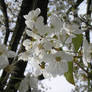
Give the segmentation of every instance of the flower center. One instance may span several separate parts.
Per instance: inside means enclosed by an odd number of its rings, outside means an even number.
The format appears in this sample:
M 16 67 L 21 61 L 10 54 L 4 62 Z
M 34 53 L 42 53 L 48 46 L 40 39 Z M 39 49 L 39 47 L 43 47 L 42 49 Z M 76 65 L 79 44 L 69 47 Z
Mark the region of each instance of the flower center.
M 42 68 L 40 69 L 45 69 L 45 62 L 41 62 L 40 67 Z
M 42 44 L 40 44 L 42 43 L 38 44 L 39 51 L 41 49 L 44 49 Z
M 55 58 L 57 62 L 60 62 L 61 60 L 61 56 L 60 58 L 59 56 Z
M 54 25 L 50 24 L 51 28 L 54 29 Z
M 34 27 L 32 31 L 34 31 L 32 32 L 37 34 L 37 29 Z
M 30 44 L 30 48 L 32 48 L 33 47 L 31 42 Z

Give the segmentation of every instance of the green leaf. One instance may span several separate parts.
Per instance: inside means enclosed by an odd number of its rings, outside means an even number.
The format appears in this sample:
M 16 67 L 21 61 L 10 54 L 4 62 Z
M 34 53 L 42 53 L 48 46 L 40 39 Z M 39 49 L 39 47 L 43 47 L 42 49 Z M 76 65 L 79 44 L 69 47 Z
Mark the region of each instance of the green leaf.
M 75 50 L 75 52 L 77 52 L 81 45 L 83 40 L 83 35 L 81 34 L 77 34 L 75 38 L 72 39 L 72 42 L 74 46 Z
M 68 72 L 64 73 L 64 75 L 67 81 L 72 84 L 75 85 L 73 74 L 73 62 L 68 62 Z

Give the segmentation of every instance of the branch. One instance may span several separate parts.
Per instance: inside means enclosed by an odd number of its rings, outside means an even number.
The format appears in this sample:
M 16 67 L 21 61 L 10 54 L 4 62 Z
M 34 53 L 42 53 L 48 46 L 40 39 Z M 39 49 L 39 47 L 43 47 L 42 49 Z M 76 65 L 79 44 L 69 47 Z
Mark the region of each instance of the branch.
M 84 0 L 77 0 L 75 5 L 72 5 L 68 10 L 66 14 L 68 15 L 72 9 L 76 9 Z
M 23 6 L 22 5 L 21 10 L 19 14 L 15 29 L 17 29 L 14 31 L 17 31 L 12 34 L 14 34 L 12 38 L 11 45 L 12 43 L 11 48 L 11 49 L 15 51 L 16 49 L 17 48 L 13 46 L 17 46 L 16 43 L 17 42 L 21 39 L 17 38 L 20 36 L 20 38 L 23 33 L 25 29 L 25 18 L 24 20 L 23 15 L 27 14 L 30 10 L 31 9 L 33 9 L 33 5 L 34 1 L 33 3 L 34 0 L 33 1 L 31 0 L 23 0 L 22 4 Z M 12 77 L 16 78 L 14 77 L 20 78 L 24 78 L 23 74 L 24 75 L 25 68 L 27 64 L 27 62 L 25 62 L 22 60 L 19 61 L 17 61 L 16 66 L 17 68 L 18 66 L 18 70 L 14 72 L 16 72 L 16 74 L 11 74 L 11 77 L 6 89 L 5 88 L 5 92 L 9 92 L 7 91 L 12 92 L 17 92 L 18 86 L 17 88 L 15 87 L 17 83 L 21 84 L 20 83 L 22 79 L 20 80 L 16 79 L 12 79 Z M 41 0 L 38 0 L 37 4 L 38 5 L 34 7 L 34 9 L 38 7 L 40 8 L 42 12 L 41 15 L 45 18 L 44 22 L 46 23 L 47 19 L 47 8 L 48 0 L 43 0 L 45 1 Z M 19 23 L 19 20 L 22 20 L 22 22 L 20 21 Z M 21 36 L 20 34 L 21 32 Z M 22 48 L 23 50 L 23 47 Z
M 16 24 L 13 35 L 10 42 L 9 47 L 12 49 L 10 50 L 16 51 L 20 40 L 22 35 L 23 35 L 24 30 L 26 25 L 25 24 L 25 20 L 23 16 L 27 14 L 28 14 L 28 13 L 32 8 L 32 6 L 33 0 L 23 0 L 22 3 L 20 12 L 19 12 Z
M 74 61 L 75 64 L 85 72 L 88 74 L 88 71 L 83 68 L 85 67 L 83 67 L 76 61 Z
M 6 29 L 5 39 L 4 40 L 4 44 L 7 45 L 7 43 L 10 31 L 9 30 L 9 21 L 7 13 L 7 8 L 5 3 L 4 0 L 0 0 L 0 7 L 2 11 L 4 16 L 4 20 Z
M 13 38 L 12 36 L 10 47 L 11 45 L 11 50 L 16 51 L 17 47 L 23 32 L 25 29 L 25 20 L 23 16 L 23 15 L 28 14 L 28 13 L 32 8 L 32 6 L 33 0 L 23 0 L 22 3 L 20 13 L 19 13 L 15 28 L 13 32 Z M 23 75 L 26 65 L 26 63 L 22 61 L 23 62 L 19 62 L 19 63 L 15 65 L 18 67 L 19 67 L 20 71 L 17 71 L 17 76 L 18 74 L 23 77 Z M 4 91 L 4 87 L 6 83 L 9 76 L 8 76 L 6 80 L 2 83 L 4 83 L 4 85 L 3 87 L 1 83 L 0 81 L 0 85 L 1 90 L 0 91 L 2 92 L 3 89 Z M 5 70 L 4 70 L 2 75 L 0 79 L 3 79 L 6 77 L 7 73 Z M 12 81 L 11 85 L 12 83 L 15 84 L 15 83 L 13 82 L 17 80 L 12 80 Z M 1 85 L 2 87 L 1 89 Z M 1 81 L 3 80 L 0 80 Z
M 90 8 L 91 6 L 92 0 L 87 0 L 87 15 L 91 17 L 91 12 Z M 90 42 L 90 39 L 89 30 L 88 30 L 85 32 L 87 41 Z M 88 21 L 89 23 L 89 20 Z

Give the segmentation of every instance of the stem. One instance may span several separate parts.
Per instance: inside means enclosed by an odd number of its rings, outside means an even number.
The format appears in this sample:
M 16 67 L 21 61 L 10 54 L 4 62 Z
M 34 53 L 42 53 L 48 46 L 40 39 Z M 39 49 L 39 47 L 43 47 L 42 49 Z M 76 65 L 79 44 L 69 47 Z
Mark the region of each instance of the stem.
M 74 61 L 75 64 L 85 72 L 88 74 L 88 71 L 83 68 L 79 63 L 76 62 L 78 61 Z

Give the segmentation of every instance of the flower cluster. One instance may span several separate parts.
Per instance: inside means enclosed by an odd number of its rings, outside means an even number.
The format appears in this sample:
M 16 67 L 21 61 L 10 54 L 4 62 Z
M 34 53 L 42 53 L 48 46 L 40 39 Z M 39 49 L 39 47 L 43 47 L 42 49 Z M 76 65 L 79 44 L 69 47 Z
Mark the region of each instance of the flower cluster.
M 38 90 L 38 85 L 37 84 L 38 82 L 37 77 L 36 79 L 33 75 L 32 77 L 30 73 L 28 73 L 24 79 L 22 81 L 19 88 L 19 92 L 25 92 L 29 90 L 31 90 L 31 92 L 40 92 L 42 91 Z
M 68 66 L 67 62 L 72 61 L 73 59 L 73 53 L 70 53 L 68 48 L 69 44 L 72 44 L 72 38 L 76 37 L 77 34 L 81 34 L 82 32 L 80 31 L 78 26 L 74 24 L 69 24 L 62 21 L 61 20 L 58 16 L 54 14 L 49 17 L 48 20 L 49 21 L 48 24 L 44 24 L 44 20 L 42 16 L 39 16 L 40 12 L 41 12 L 39 8 L 35 9 L 37 10 L 32 10 L 29 14 L 24 16 L 24 17 L 26 20 L 25 22 L 27 26 L 26 34 L 31 38 L 29 39 L 24 40 L 23 45 L 25 47 L 26 51 L 22 53 L 19 54 L 19 59 L 24 59 L 22 60 L 27 61 L 31 63 L 31 66 L 34 72 L 34 75 L 38 75 L 42 73 L 43 73 L 44 76 L 49 75 L 53 76 L 60 75 L 61 75 L 68 71 Z M 65 46 L 66 48 L 66 49 L 64 48 Z M 29 29 L 31 30 L 28 30 Z M 69 51 L 66 51 L 67 50 Z

